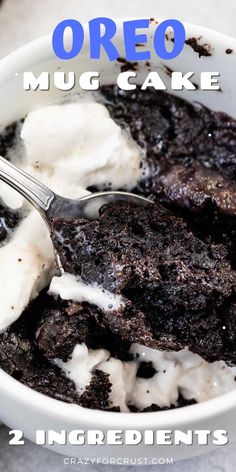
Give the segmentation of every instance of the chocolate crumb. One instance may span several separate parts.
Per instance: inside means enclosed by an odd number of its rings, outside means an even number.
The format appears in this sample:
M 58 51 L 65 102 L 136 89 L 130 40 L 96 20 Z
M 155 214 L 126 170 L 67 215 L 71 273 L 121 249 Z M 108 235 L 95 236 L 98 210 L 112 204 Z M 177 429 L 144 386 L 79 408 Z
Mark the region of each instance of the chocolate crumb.
M 106 410 L 109 408 L 109 394 L 111 390 L 111 384 L 109 381 L 109 374 L 105 373 L 97 368 L 93 373 L 91 382 L 84 392 L 80 398 L 80 403 L 82 407 L 95 409 Z M 114 411 L 114 408 L 118 411 L 116 407 L 112 407 L 112 411 Z
M 194 51 L 194 52 L 198 53 L 200 59 L 202 57 L 207 57 L 212 56 L 212 51 L 210 45 L 206 43 L 206 44 L 201 45 L 199 44 L 197 39 L 193 37 L 188 39 L 185 42 L 185 44 L 190 46 Z
M 126 58 L 119 57 L 118 59 L 117 57 L 117 62 L 123 64 L 120 69 L 122 73 L 130 70 L 136 71 L 138 68 L 138 62 L 130 62 L 125 59 Z
M 165 37 L 167 41 L 170 41 L 174 43 L 174 37 L 172 32 L 169 32 L 165 34 Z

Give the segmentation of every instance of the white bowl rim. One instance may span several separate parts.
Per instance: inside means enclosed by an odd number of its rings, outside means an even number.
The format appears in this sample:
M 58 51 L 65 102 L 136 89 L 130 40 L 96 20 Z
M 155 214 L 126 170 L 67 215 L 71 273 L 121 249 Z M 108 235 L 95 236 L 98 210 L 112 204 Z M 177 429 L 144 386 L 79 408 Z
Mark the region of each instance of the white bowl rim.
M 49 417 L 56 416 L 58 420 L 69 421 L 73 424 L 77 424 L 81 421 L 88 425 L 117 428 L 164 428 L 174 428 L 176 424 L 186 425 L 191 422 L 198 422 L 227 412 L 236 408 L 236 391 L 234 390 L 203 402 L 183 407 L 165 411 L 140 413 L 123 413 L 89 409 L 75 404 L 71 404 L 61 401 L 40 393 L 28 387 L 12 377 L 0 368 L 0 391 L 7 393 L 10 399 L 17 403 L 24 403 L 36 410 L 37 414 L 41 412 L 47 413 Z M 52 57 L 52 50 L 48 47 L 51 43 L 51 34 L 36 39 L 17 49 L 4 58 L 0 60 L 0 75 L 2 83 L 4 78 L 9 79 L 10 74 L 14 75 L 16 71 L 16 64 L 24 60 L 24 67 L 25 69 L 27 61 L 31 66 L 39 64 L 41 58 L 44 62 L 48 59 Z M 232 37 L 209 28 L 204 27 L 193 23 L 183 22 L 186 27 L 191 30 L 196 30 L 200 33 L 214 35 L 214 39 L 226 44 L 230 42 L 236 52 L 236 39 Z M 126 18 L 114 18 L 114 21 L 118 24 L 126 20 Z M 31 52 L 36 57 L 35 61 L 32 61 Z M 156 21 L 163 21 L 159 17 Z
M 44 61 L 52 57 L 53 51 L 51 45 L 52 34 L 47 34 L 27 43 L 24 45 L 18 48 L 6 56 L 0 59 L 0 76 L 1 80 L 6 75 L 9 79 L 10 69 L 15 75 L 16 71 L 16 66 L 17 60 L 19 63 L 22 57 L 24 60 L 24 71 L 27 61 L 31 66 L 39 64 L 41 57 Z M 210 35 L 214 35 L 214 39 L 226 44 L 229 43 L 233 46 L 232 49 L 236 53 L 236 39 L 226 34 L 194 23 L 182 22 L 187 29 L 196 30 L 200 33 Z M 122 22 L 127 20 L 127 18 L 117 17 L 113 19 L 119 27 L 122 23 Z M 160 22 L 165 20 L 162 18 L 155 18 L 153 19 Z M 35 61 L 32 61 L 31 53 L 34 52 Z M 82 21 L 82 26 L 86 27 L 87 23 Z M 128 18 L 132 20 L 136 18 Z M 66 63 L 67 61 L 60 61 Z M 44 48 L 44 52 L 42 52 Z

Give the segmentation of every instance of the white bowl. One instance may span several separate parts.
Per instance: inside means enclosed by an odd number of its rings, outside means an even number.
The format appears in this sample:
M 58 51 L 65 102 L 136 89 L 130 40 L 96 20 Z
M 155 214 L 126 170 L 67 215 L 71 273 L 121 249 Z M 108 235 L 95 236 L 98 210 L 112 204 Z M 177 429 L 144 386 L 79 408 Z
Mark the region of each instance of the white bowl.
M 236 438 L 236 391 L 231 392 L 206 402 L 174 410 L 154 413 L 122 413 L 106 412 L 84 409 L 79 406 L 64 403 L 35 392 L 9 376 L 0 369 L 0 419 L 11 428 L 22 430 L 26 437 L 34 441 L 36 430 L 53 430 L 96 429 L 105 431 L 109 429 L 137 429 L 141 431 L 151 429 L 178 430 L 212 430 L 221 429 L 229 431 L 229 439 Z M 111 83 L 120 69 L 120 63 L 110 63 L 104 56 L 100 62 L 89 60 L 89 45 L 87 39 L 84 48 L 78 59 L 67 62 L 60 61 L 55 55 L 51 46 L 51 37 L 44 37 L 29 44 L 15 52 L 0 62 L 0 129 L 14 120 L 21 117 L 34 108 L 64 99 L 64 94 L 52 87 L 49 92 L 24 92 L 21 78 L 24 71 L 40 72 L 45 71 L 53 72 L 60 68 L 73 71 L 79 74 L 86 70 L 100 70 L 104 83 Z M 215 110 L 224 111 L 236 117 L 235 71 L 236 67 L 236 41 L 229 37 L 198 26 L 186 25 L 187 37 L 202 37 L 202 42 L 209 43 L 213 51 L 212 57 L 200 57 L 187 44 L 179 58 L 165 63 L 174 70 L 185 72 L 217 71 L 221 72 L 221 84 L 222 92 L 181 92 L 181 96 L 191 101 L 196 100 Z M 87 446 L 55 445 L 51 447 L 60 453 L 75 457 L 125 457 L 129 458 L 144 457 L 172 457 L 176 459 L 185 458 L 207 452 L 213 448 L 211 440 L 207 446 L 200 446 L 196 443 L 190 446 L 147 446 L 143 445 L 133 446 Z M 164 67 L 164 63 L 153 54 L 151 63 L 152 69 L 158 70 L 164 79 L 168 79 Z M 122 20 L 117 20 L 118 30 L 116 42 L 121 56 L 125 56 L 122 44 Z M 149 35 L 150 41 L 156 24 L 152 21 Z M 233 49 L 233 53 L 229 55 L 225 52 L 228 48 Z M 145 67 L 141 67 L 143 74 L 147 73 Z M 197 76 L 193 81 L 200 83 Z

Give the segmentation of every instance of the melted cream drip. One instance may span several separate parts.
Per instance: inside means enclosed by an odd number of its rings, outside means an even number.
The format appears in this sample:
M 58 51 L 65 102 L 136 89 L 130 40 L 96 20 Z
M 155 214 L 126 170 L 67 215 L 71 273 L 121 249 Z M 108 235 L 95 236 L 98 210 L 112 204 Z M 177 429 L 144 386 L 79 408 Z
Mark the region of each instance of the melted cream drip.
M 96 284 L 92 284 L 90 285 L 85 283 L 78 277 L 68 273 L 66 273 L 59 277 L 53 277 L 50 286 L 49 291 L 52 295 L 57 296 L 64 300 L 72 300 L 78 302 L 87 302 L 93 305 L 95 305 L 99 308 L 104 311 L 110 311 L 117 310 L 123 306 L 124 306 L 124 301 L 122 297 L 118 295 L 115 295 L 99 286 Z

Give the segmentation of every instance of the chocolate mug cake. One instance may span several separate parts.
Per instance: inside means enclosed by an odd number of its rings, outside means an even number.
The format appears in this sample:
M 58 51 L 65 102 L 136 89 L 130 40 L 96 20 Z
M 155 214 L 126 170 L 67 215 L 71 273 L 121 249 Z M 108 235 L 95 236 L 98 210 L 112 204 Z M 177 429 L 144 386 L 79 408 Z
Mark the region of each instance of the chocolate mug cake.
M 9 274 L 6 291 L 2 297 L 2 315 L 0 323 L 0 366 L 12 376 L 35 390 L 58 399 L 90 408 L 117 411 L 155 411 L 183 406 L 208 399 L 235 388 L 236 360 L 236 249 L 235 245 L 236 173 L 236 121 L 225 114 L 212 111 L 198 104 L 194 106 L 168 93 L 138 90 L 125 92 L 112 85 L 103 87 L 99 93 L 86 101 L 78 98 L 77 102 L 42 108 L 31 113 L 20 123 L 13 124 L 5 130 L 0 141 L 1 153 L 63 195 L 73 198 L 101 189 L 118 189 L 129 190 L 150 199 L 154 203 L 147 207 L 119 202 L 103 206 L 96 221 L 80 220 L 69 222 L 55 219 L 52 226 L 52 238 L 63 263 L 65 274 L 57 276 L 54 255 L 48 232 L 40 216 L 11 191 L 0 187 L 2 200 L 0 208 L 1 236 L 0 258 L 3 274 L 8 260 Z

